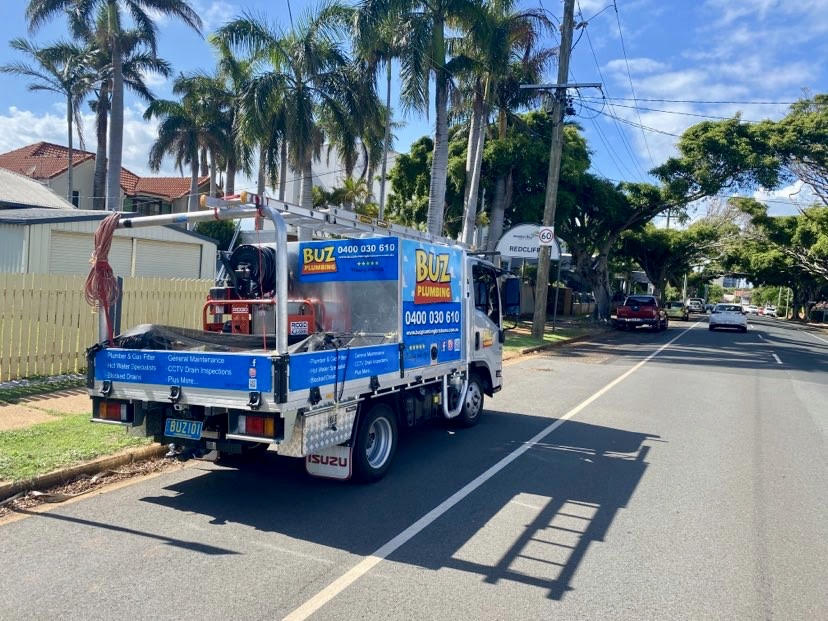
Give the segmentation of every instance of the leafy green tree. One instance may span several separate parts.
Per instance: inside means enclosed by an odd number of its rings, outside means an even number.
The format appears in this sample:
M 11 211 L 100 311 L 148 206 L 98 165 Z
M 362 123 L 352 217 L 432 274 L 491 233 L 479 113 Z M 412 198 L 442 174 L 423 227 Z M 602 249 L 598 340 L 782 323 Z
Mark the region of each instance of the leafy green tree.
M 221 251 L 230 250 L 230 244 L 235 231 L 235 226 L 233 222 L 229 220 L 211 220 L 196 223 L 195 230 L 198 233 L 215 240 L 217 245 L 217 249 Z
M 148 43 L 153 55 L 157 51 L 155 15 L 178 18 L 199 33 L 202 25 L 200 17 L 185 0 L 129 0 L 125 2 L 118 0 L 29 0 L 26 12 L 30 30 L 35 30 L 57 14 L 74 14 L 73 19 L 83 22 L 90 22 L 100 9 L 106 12 L 109 37 L 107 44 L 111 52 L 112 89 L 111 98 L 111 122 L 109 143 L 106 208 L 112 212 L 120 208 L 120 181 L 123 141 L 124 89 L 123 54 L 123 41 L 120 35 L 124 25 L 128 22 L 127 15 L 149 36 Z

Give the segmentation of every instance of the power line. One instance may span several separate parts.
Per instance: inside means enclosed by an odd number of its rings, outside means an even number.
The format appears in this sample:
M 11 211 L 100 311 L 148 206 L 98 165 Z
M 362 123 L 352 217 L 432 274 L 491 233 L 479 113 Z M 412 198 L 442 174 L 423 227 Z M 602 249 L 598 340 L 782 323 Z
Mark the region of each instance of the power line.
M 614 118 L 620 122 L 637 128 L 655 133 L 666 135 L 678 138 L 681 138 L 681 135 L 669 132 L 642 124 L 633 122 L 605 111 L 601 112 L 584 104 L 583 107 L 594 112 L 599 112 L 604 115 Z
M 655 102 L 662 103 L 682 103 L 706 105 L 720 105 L 724 104 L 743 105 L 792 105 L 798 103 L 797 101 L 756 101 L 744 100 L 738 101 L 734 100 L 730 101 L 702 100 L 672 99 L 650 98 L 635 98 L 613 97 L 606 97 L 615 101 Z M 814 102 L 815 105 L 823 105 L 818 102 Z
M 615 11 L 616 18 L 622 50 L 624 57 L 632 96 L 637 105 L 636 95 L 631 75 L 630 67 L 624 41 L 619 13 L 616 0 L 613 0 L 613 4 Z M 653 159 L 646 136 L 642 130 L 642 135 L 649 158 L 652 166 L 655 167 L 654 159 Z M 639 122 L 642 126 L 643 131 L 643 124 L 640 116 L 640 112 L 636 111 Z
M 633 106 L 616 103 L 614 104 L 609 103 L 610 97 L 605 97 L 611 108 L 616 107 L 652 112 L 656 112 L 677 115 L 694 117 L 706 119 L 727 120 L 734 120 L 735 117 L 722 116 L 716 115 L 703 114 L 674 110 L 658 109 L 640 106 Z M 587 101 L 598 103 L 603 100 L 600 98 L 585 96 L 580 97 Z M 747 123 L 757 123 L 762 122 L 756 120 L 738 119 L 742 122 Z
M 622 143 L 635 167 L 639 172 L 642 178 L 646 178 L 646 175 L 639 163 L 637 158 L 633 152 L 625 133 L 618 122 L 614 119 L 614 124 L 620 136 Z M 602 94 L 608 94 L 607 83 L 600 68 L 600 64 L 589 34 L 588 27 L 585 28 L 588 44 L 600 78 L 603 85 Z M 580 2 L 578 2 L 578 9 L 581 16 L 583 18 Z M 615 113 L 612 103 L 607 101 L 612 112 Z M 613 6 L 609 4 L 602 12 Z

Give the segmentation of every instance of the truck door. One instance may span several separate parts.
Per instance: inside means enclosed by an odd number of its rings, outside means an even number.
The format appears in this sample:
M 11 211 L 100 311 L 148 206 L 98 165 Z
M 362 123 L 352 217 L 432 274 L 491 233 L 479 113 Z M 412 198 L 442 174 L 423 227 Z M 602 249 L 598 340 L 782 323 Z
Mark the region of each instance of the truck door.
M 475 260 L 472 264 L 472 285 L 474 301 L 474 309 L 471 323 L 470 354 L 470 361 L 479 361 L 485 363 L 489 370 L 493 389 L 501 384 L 500 372 L 502 365 L 502 345 L 500 338 L 502 323 L 502 314 L 497 273 L 493 266 Z

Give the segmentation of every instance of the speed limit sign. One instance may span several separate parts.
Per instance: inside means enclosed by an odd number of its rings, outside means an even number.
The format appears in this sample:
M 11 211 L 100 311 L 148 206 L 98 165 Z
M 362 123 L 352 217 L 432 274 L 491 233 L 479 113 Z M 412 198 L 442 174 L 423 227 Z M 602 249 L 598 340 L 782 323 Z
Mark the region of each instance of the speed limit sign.
M 539 242 L 541 246 L 551 246 L 555 245 L 555 236 L 553 227 L 540 227 L 538 234 Z

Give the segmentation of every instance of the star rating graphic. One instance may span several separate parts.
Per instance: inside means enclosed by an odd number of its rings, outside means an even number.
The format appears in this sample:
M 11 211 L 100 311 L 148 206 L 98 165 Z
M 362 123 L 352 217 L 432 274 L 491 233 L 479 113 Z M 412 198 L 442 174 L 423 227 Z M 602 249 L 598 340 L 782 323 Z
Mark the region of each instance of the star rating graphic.
M 359 261 L 357 262 L 357 266 L 362 267 L 366 267 L 379 266 L 379 261 L 377 260 L 367 260 L 365 261 Z

